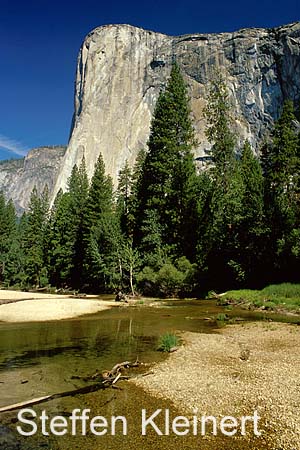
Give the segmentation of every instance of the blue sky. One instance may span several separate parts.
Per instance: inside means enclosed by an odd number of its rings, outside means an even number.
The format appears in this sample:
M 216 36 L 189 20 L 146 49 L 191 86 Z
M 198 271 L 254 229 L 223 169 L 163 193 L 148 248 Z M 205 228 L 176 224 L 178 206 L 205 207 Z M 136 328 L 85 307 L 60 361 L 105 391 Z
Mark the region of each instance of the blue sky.
M 238 0 L 186 0 L 116 1 L 86 0 L 79 2 L 74 1 L 40 0 L 26 1 L 0 0 L 0 142 L 0 159 L 26 154 L 27 149 L 43 145 L 66 144 L 68 139 L 73 110 L 73 101 L 74 81 L 77 55 L 82 41 L 87 33 L 97 26 L 112 23 L 125 23 L 173 35 L 197 32 L 211 32 L 232 31 L 246 27 L 272 27 L 300 20 L 299 0 L 256 0 L 245 2 Z

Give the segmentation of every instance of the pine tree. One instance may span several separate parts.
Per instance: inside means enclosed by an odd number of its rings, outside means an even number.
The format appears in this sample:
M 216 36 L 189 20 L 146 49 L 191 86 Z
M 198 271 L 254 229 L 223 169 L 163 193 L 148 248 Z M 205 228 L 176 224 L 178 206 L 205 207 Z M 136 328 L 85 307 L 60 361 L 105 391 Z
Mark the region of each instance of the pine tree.
M 142 211 L 142 207 L 140 202 L 140 198 L 141 186 L 143 178 L 143 173 L 146 156 L 146 151 L 142 148 L 138 153 L 132 172 L 131 191 L 129 201 L 129 220 L 130 224 L 131 232 L 127 237 L 133 240 L 134 247 L 141 235 L 140 231 L 141 221 L 140 212 Z
M 117 214 L 119 218 L 122 232 L 127 236 L 132 236 L 133 217 L 132 217 L 130 200 L 131 196 L 132 182 L 132 172 L 130 168 L 127 159 L 124 168 L 120 170 L 119 175 L 118 181 L 117 198 Z
M 98 221 L 104 213 L 112 211 L 113 200 L 112 192 L 113 190 L 112 185 L 112 181 L 111 177 L 105 174 L 105 167 L 102 155 L 100 154 L 96 163 L 94 173 L 92 178 L 87 200 L 85 211 L 85 227 L 90 228 L 96 226 Z
M 89 190 L 89 185 L 85 162 L 85 158 L 83 157 L 80 165 L 78 171 L 75 170 L 73 177 L 71 176 L 69 183 L 68 190 L 70 197 L 70 207 L 71 225 L 74 247 L 73 266 L 71 270 L 71 283 L 73 287 L 80 288 L 83 282 L 84 260 L 86 250 L 84 230 L 85 230 L 85 219 L 86 221 L 85 213 L 88 200 Z
M 257 224 L 262 224 L 264 209 L 263 199 L 264 181 L 262 169 L 260 162 L 255 156 L 248 141 L 246 141 L 243 147 L 241 157 L 241 167 L 243 180 L 245 188 L 243 203 L 244 219 L 250 224 L 251 228 L 255 228 Z
M 207 105 L 205 109 L 205 115 L 208 125 L 206 132 L 209 141 L 212 145 L 211 151 L 213 164 L 209 172 L 213 184 L 209 197 L 209 205 L 204 213 L 207 226 L 199 240 L 198 247 L 198 262 L 202 261 L 202 270 L 208 270 L 209 276 L 208 283 L 214 283 L 215 289 L 218 284 L 223 288 L 244 276 L 239 262 L 238 245 L 238 231 L 243 215 L 243 206 L 242 201 L 244 194 L 243 180 L 240 166 L 236 160 L 235 151 L 236 138 L 231 129 L 231 109 L 227 87 L 221 74 L 217 72 L 211 83 Z
M 179 160 L 175 168 L 172 183 L 172 191 L 170 195 L 170 217 L 171 229 L 169 233 L 169 242 L 176 250 L 175 254 L 177 258 L 183 255 L 193 262 L 196 258 L 197 230 L 199 220 L 198 207 L 199 202 L 198 197 L 198 180 L 193 157 L 190 151 L 186 151 Z
M 138 153 L 135 162 L 132 173 L 132 185 L 131 194 L 137 196 L 140 189 L 140 183 L 141 185 L 143 175 L 144 167 L 145 162 L 147 153 L 144 149 L 140 149 Z
M 89 272 L 86 281 L 89 285 L 89 289 L 97 292 L 101 291 L 104 292 L 118 289 L 122 289 L 124 280 L 124 267 L 122 253 L 124 238 L 121 232 L 118 217 L 111 212 L 106 212 L 101 215 L 95 227 L 94 225 L 89 237 L 88 248 L 88 266 Z
M 144 219 L 141 230 L 142 237 L 141 242 L 139 248 L 141 254 L 144 255 L 143 258 L 144 265 L 152 268 L 158 270 L 163 264 L 167 258 L 166 252 L 163 243 L 162 238 L 163 234 L 162 227 L 160 224 L 158 214 L 156 210 L 150 209 L 146 211 Z
M 269 156 L 270 170 L 268 174 L 269 182 L 273 192 L 277 195 L 283 192 L 287 194 L 294 192 L 294 182 L 297 175 L 298 147 L 298 136 L 296 130 L 296 119 L 293 102 L 289 100 L 284 103 L 281 115 L 275 125 L 272 137 L 272 143 Z
M 264 251 L 266 239 L 266 230 L 264 222 L 264 181 L 262 169 L 260 162 L 255 156 L 248 141 L 246 141 L 243 147 L 240 161 L 242 177 L 244 186 L 244 193 L 242 201 L 242 218 L 239 228 L 239 237 L 238 239 L 240 251 L 240 256 L 239 260 L 244 273 L 244 281 L 253 284 L 258 284 L 262 282 L 265 266 Z
M 12 200 L 5 201 L 4 193 L 0 192 L 0 282 L 4 281 L 8 284 L 15 283 L 20 269 L 19 265 L 16 261 L 19 260 L 19 244 L 17 232 L 17 226 L 15 209 Z
M 212 280 L 216 289 L 218 284 L 223 289 L 234 285 L 234 283 L 241 281 L 244 277 L 243 269 L 240 264 L 239 241 L 239 231 L 243 216 L 243 209 L 244 187 L 241 169 L 238 163 L 235 161 L 231 169 L 231 176 L 224 184 L 222 179 L 218 177 L 214 181 L 208 213 L 208 226 L 207 231 L 202 238 L 202 249 L 206 249 L 208 270 L 210 271 L 210 280 Z
M 232 121 L 231 114 L 231 105 L 229 98 L 228 90 L 223 77 L 221 73 L 217 71 L 212 78 L 209 93 L 208 101 L 204 113 L 207 120 L 208 126 L 206 130 L 206 135 L 212 146 L 211 152 L 214 165 L 213 171 L 217 177 L 226 177 L 227 172 L 230 171 L 235 159 L 234 149 L 235 151 L 236 138 L 234 134 L 231 130 Z M 228 181 L 226 178 L 224 182 Z
M 299 255 L 297 255 L 298 242 L 299 242 L 298 232 L 300 224 L 300 203 L 299 199 L 300 191 L 300 182 L 299 171 L 300 163 L 299 140 L 296 125 L 296 118 L 293 103 L 290 101 L 286 101 L 283 106 L 282 113 L 275 125 L 271 141 L 264 156 L 265 180 L 265 204 L 267 220 L 267 224 L 269 231 L 269 240 L 268 259 L 273 263 L 275 270 L 273 277 L 280 277 L 293 279 L 297 278 L 297 272 L 300 267 Z
M 6 222 L 6 204 L 4 195 L 1 190 L 0 193 L 0 280 L 2 281 L 4 277 L 5 266 L 6 262 L 8 249 L 7 246 L 8 235 L 7 231 Z
M 84 157 L 80 165 L 79 170 L 75 164 L 68 182 L 66 194 L 61 191 L 57 194 L 51 213 L 50 223 L 49 271 L 51 283 L 57 286 L 66 286 L 79 288 L 82 278 L 82 263 L 84 254 L 83 231 L 84 209 L 86 204 L 88 192 L 88 181 Z
M 89 289 L 95 290 L 101 288 L 101 279 L 104 274 L 105 268 L 98 264 L 101 261 L 102 255 L 105 251 L 104 246 L 107 244 L 99 237 L 106 233 L 106 224 L 111 224 L 113 212 L 113 190 L 111 177 L 105 174 L 105 168 L 103 159 L 101 153 L 95 165 L 95 170 L 92 178 L 86 205 L 84 212 L 83 233 L 83 240 L 85 248 L 84 263 L 84 281 Z
M 190 218 L 187 213 L 193 192 L 192 187 L 194 182 L 189 179 L 195 177 L 195 170 L 191 150 L 195 144 L 194 133 L 190 117 L 190 110 L 186 87 L 178 66 L 175 62 L 172 67 L 170 78 L 165 90 L 160 95 L 157 102 L 152 122 L 148 146 L 149 151 L 146 156 L 140 181 L 138 195 L 138 230 L 142 230 L 143 222 L 146 218 L 149 210 L 155 210 L 162 230 L 162 241 L 168 246 L 170 255 L 174 257 L 181 256 L 182 246 L 182 231 Z M 138 231 L 138 243 L 143 239 L 142 234 Z
M 49 267 L 50 280 L 51 284 L 57 287 L 62 286 L 71 286 L 71 276 L 74 266 L 74 261 L 75 253 L 74 249 L 76 237 L 76 231 L 73 227 L 73 220 L 74 218 L 71 212 L 70 201 L 70 194 L 60 190 L 57 194 L 51 211 L 50 224 L 50 249 L 48 255 L 49 259 L 48 263 Z
M 26 223 L 24 219 L 25 227 L 23 231 L 23 245 L 25 261 L 25 265 L 24 269 L 25 275 L 25 281 L 28 285 L 35 286 L 45 285 L 48 281 L 47 274 L 46 254 L 45 250 L 47 241 L 47 236 L 46 234 L 49 208 L 48 192 L 47 187 L 41 195 L 38 194 L 36 187 L 35 186 L 30 196 L 29 209 L 26 215 Z

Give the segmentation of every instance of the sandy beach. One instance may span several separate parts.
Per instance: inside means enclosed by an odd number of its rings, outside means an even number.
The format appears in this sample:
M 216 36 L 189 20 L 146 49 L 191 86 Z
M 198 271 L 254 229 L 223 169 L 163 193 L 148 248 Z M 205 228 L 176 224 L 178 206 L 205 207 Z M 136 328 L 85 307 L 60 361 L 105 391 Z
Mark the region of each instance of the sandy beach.
M 183 333 L 184 344 L 164 362 L 157 365 L 154 369 L 154 375 L 132 381 L 155 396 L 172 400 L 176 407 L 192 415 L 192 409 L 197 407 L 200 414 L 211 415 L 218 417 L 228 415 L 239 417 L 243 415 L 251 415 L 256 409 L 261 417 L 260 426 L 262 433 L 260 448 L 291 450 L 300 449 L 300 352 L 300 327 L 295 325 L 262 322 L 240 325 L 234 325 L 221 329 L 215 334 Z
M 87 314 L 90 314 L 105 310 L 113 306 L 116 306 L 115 302 L 99 300 L 94 296 L 88 296 L 87 298 L 81 299 L 64 295 L 59 295 L 35 293 L 21 292 L 4 290 L 0 290 L 0 321 L 9 322 L 22 322 L 41 321 L 58 320 L 72 318 Z

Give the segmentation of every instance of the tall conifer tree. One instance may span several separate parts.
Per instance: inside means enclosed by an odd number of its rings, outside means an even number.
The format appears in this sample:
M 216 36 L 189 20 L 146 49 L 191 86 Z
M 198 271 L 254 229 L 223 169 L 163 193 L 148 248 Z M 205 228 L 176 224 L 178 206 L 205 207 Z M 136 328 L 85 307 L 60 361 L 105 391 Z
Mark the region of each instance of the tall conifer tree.
M 73 168 L 68 182 L 66 194 L 61 191 L 57 194 L 51 213 L 50 226 L 51 245 L 49 251 L 49 269 L 51 276 L 51 282 L 55 285 L 64 285 L 79 288 L 81 283 L 82 275 L 82 263 L 84 254 L 83 231 L 84 208 L 86 204 L 88 192 L 88 181 L 84 157 L 78 169 L 75 164 Z
M 17 233 L 16 215 L 14 206 L 11 200 L 6 203 L 4 195 L 0 190 L 0 282 L 5 280 L 8 284 L 12 281 L 15 282 L 20 269 L 19 265 L 20 255 L 19 243 Z
M 231 171 L 235 158 L 234 149 L 235 151 L 236 138 L 234 134 L 231 130 L 232 121 L 231 112 L 231 103 L 230 103 L 228 90 L 223 77 L 219 71 L 216 71 L 212 77 L 208 100 L 204 113 L 207 120 L 208 126 L 206 130 L 206 135 L 209 141 L 212 145 L 211 154 L 214 165 L 213 170 L 217 178 L 222 177 L 225 183 L 228 182 L 226 174 Z
M 217 282 L 224 286 L 225 282 L 229 284 L 241 276 L 237 253 L 238 243 L 238 233 L 243 211 L 242 201 L 244 193 L 244 187 L 240 165 L 236 161 L 235 153 L 236 137 L 232 131 L 231 108 L 227 86 L 221 74 L 217 71 L 212 79 L 205 114 L 208 125 L 206 132 L 209 141 L 212 145 L 211 152 L 213 165 L 208 173 L 213 181 L 208 208 L 204 212 L 204 222 L 208 225 L 199 239 L 198 252 L 198 261 L 202 261 L 203 267 L 207 266 L 210 280 L 217 286 Z
M 47 264 L 46 257 L 47 233 L 46 235 L 49 210 L 49 204 L 48 191 L 46 188 L 41 195 L 39 195 L 35 186 L 30 196 L 29 209 L 26 218 L 25 228 L 23 234 L 23 244 L 25 260 L 25 280 L 29 285 L 38 286 L 47 283 Z
M 127 160 L 126 161 L 124 168 L 120 170 L 118 179 L 117 200 L 117 214 L 119 218 L 122 232 L 127 236 L 132 236 L 132 226 L 133 220 L 130 201 L 132 188 L 132 172 Z
M 267 256 L 270 262 L 275 262 L 275 270 L 274 277 L 295 278 L 300 267 L 300 255 L 298 250 L 300 241 L 298 232 L 300 225 L 300 180 L 299 171 L 300 163 L 299 140 L 296 124 L 296 119 L 293 102 L 288 100 L 284 103 L 282 112 L 274 128 L 271 142 L 264 151 L 265 187 L 265 203 L 267 219 L 267 223 L 269 231 L 269 250 Z
M 195 144 L 194 133 L 190 116 L 190 110 L 186 87 L 178 66 L 175 62 L 172 67 L 170 78 L 166 87 L 161 93 L 158 99 L 153 117 L 148 145 L 149 150 L 146 156 L 138 192 L 139 212 L 139 230 L 143 229 L 143 220 L 149 220 L 149 210 L 155 210 L 161 227 L 163 231 L 162 240 L 169 249 L 170 256 L 175 257 L 181 256 L 183 249 L 183 231 L 188 222 L 190 216 L 188 212 L 193 194 L 193 188 L 195 180 L 195 167 L 193 163 L 192 149 Z M 140 232 L 139 241 L 144 239 Z
M 111 177 L 105 174 L 105 167 L 102 155 L 100 154 L 96 163 L 94 172 L 91 183 L 84 213 L 83 232 L 83 241 L 85 246 L 84 265 L 84 282 L 90 290 L 100 289 L 103 284 L 103 275 L 106 271 L 106 267 L 103 261 L 103 254 L 107 254 L 111 251 L 107 249 L 111 245 L 106 243 L 111 240 L 115 227 L 112 223 L 114 221 L 113 214 L 113 190 Z M 104 274 L 104 284 L 106 284 L 106 278 Z
M 253 285 L 261 283 L 265 270 L 264 251 L 266 240 L 266 231 L 264 223 L 264 181 L 263 174 L 260 162 L 255 156 L 251 147 L 247 140 L 243 147 L 240 162 L 242 176 L 244 187 L 244 193 L 242 201 L 242 218 L 239 228 L 239 236 L 238 240 L 239 248 L 239 260 L 243 274 L 243 281 L 247 282 Z
M 71 287 L 72 283 L 71 275 L 74 267 L 74 260 L 75 254 L 74 250 L 76 235 L 73 225 L 73 218 L 70 205 L 70 195 L 68 192 L 64 193 L 60 190 L 57 195 L 51 211 L 50 224 L 50 247 L 48 257 L 50 279 L 50 283 L 55 286 L 67 286 Z
M 72 218 L 72 225 L 74 240 L 74 252 L 73 267 L 71 273 L 72 285 L 75 287 L 81 287 L 83 280 L 83 264 L 85 253 L 85 238 L 84 234 L 85 220 L 85 209 L 88 201 L 89 187 L 88 178 L 86 169 L 85 158 L 83 157 L 76 176 L 74 177 L 74 181 L 70 180 L 69 186 L 70 202 L 70 210 Z

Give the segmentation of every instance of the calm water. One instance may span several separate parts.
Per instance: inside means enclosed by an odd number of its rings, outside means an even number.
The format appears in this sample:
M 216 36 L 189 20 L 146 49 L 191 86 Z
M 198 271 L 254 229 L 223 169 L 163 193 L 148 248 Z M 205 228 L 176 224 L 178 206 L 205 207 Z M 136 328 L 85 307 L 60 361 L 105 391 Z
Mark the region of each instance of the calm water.
M 156 351 L 158 336 L 166 332 L 185 331 L 210 333 L 214 331 L 215 323 L 204 319 L 214 316 L 223 310 L 210 301 L 179 302 L 163 302 L 160 306 L 150 308 L 145 306 L 128 308 L 116 308 L 93 315 L 71 320 L 23 324 L 0 324 L 0 406 L 7 405 L 53 393 L 69 390 L 82 386 L 83 382 L 71 376 L 87 376 L 98 370 L 109 370 L 118 362 L 138 359 L 144 363 L 152 363 L 164 359 L 165 355 Z M 158 408 L 171 408 L 174 414 L 178 414 L 170 403 L 155 399 L 129 383 L 123 382 L 117 384 L 122 390 L 109 389 L 88 394 L 54 400 L 33 407 L 37 414 L 46 408 L 48 415 L 69 415 L 74 408 L 91 408 L 90 416 L 101 415 L 108 417 L 115 415 L 124 415 L 128 420 L 128 437 L 122 435 L 97 437 L 91 434 L 84 437 L 76 436 L 46 437 L 39 435 L 23 438 L 15 430 L 17 411 L 0 415 L 0 450 L 33 450 L 38 449 L 59 450 L 80 449 L 89 450 L 112 449 L 200 449 L 251 449 L 243 442 L 233 442 L 229 439 L 225 442 L 214 440 L 214 446 L 199 437 L 159 437 L 154 433 L 145 437 L 141 436 L 140 427 L 141 408 L 145 408 L 149 411 L 154 411 Z M 256 317 L 254 313 L 235 311 L 230 313 L 252 319 Z M 256 448 L 269 448 L 265 446 Z

